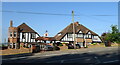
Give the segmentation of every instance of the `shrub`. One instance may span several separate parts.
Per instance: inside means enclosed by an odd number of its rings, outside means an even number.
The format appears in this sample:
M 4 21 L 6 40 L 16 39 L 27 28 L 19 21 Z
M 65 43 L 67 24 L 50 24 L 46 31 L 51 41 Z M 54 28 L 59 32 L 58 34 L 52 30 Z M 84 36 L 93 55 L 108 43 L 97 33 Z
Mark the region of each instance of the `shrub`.
M 63 46 L 63 44 L 59 44 L 59 46 Z
M 93 45 L 96 45 L 98 43 L 93 43 Z

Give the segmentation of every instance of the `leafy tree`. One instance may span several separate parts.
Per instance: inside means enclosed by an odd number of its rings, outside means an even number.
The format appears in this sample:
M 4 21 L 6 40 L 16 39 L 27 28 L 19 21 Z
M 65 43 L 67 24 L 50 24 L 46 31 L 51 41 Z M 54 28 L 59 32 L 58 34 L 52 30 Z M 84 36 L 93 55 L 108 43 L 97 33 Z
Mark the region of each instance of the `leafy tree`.
M 114 43 L 115 42 L 120 43 L 120 35 L 119 31 L 117 27 L 117 25 L 112 25 L 111 27 L 112 31 L 108 33 L 103 33 L 101 36 L 104 42 L 105 41 L 109 41 Z
M 117 25 L 111 25 L 112 30 L 112 34 L 120 33 L 119 32 L 118 28 L 117 30 Z

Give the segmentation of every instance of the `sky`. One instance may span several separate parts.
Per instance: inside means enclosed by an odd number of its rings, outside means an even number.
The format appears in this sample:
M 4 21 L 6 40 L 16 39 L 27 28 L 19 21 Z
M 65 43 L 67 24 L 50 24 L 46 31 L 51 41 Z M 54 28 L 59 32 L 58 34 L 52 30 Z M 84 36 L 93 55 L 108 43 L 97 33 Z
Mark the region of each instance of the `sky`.
M 99 35 L 100 35 L 104 32 L 106 32 L 111 29 L 110 27 L 112 24 L 117 25 L 118 25 L 118 3 L 116 2 L 3 2 L 2 5 L 2 11 L 3 9 L 2 16 L 2 40 L 7 39 L 8 35 L 8 29 L 10 21 L 11 20 L 13 20 L 13 26 L 16 27 L 23 23 L 23 22 L 25 23 L 33 29 L 41 35 L 39 36 L 43 36 L 46 30 L 48 31 L 49 37 L 55 36 L 56 34 L 62 30 L 71 23 L 72 23 L 72 18 L 71 13 L 73 9 L 75 15 L 79 15 L 77 16 L 75 16 L 74 19 L 75 23 L 77 21 L 81 24 L 85 26 Z M 15 13 L 17 12 L 26 12 L 41 13 L 58 14 L 70 14 L 68 15 L 55 15 L 39 14 L 21 13 Z M 6 11 L 17 11 L 15 12 L 4 12 Z M 110 16 L 99 16 L 101 15 L 112 15 Z
M 27 1 L 32 2 L 118 2 L 120 0 L 1 0 L 4 2 L 29 2 Z

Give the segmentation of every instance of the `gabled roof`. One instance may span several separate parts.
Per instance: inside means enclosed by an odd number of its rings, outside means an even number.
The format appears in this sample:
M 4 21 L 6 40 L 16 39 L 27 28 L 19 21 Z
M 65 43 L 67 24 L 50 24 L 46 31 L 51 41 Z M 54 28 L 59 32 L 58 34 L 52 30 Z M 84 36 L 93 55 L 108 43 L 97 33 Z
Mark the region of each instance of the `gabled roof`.
M 63 38 L 65 34 L 69 33 L 73 33 L 73 23 L 72 23 L 69 25 L 64 29 L 56 35 L 55 36 L 56 41 L 57 40 L 61 40 L 61 38 Z M 81 31 L 85 34 L 89 32 L 94 35 L 98 35 L 97 34 L 87 28 L 81 24 L 80 24 L 77 22 L 75 22 L 74 25 L 75 29 L 75 33 L 79 33 L 77 32 Z M 57 35 L 60 33 L 62 35 Z
M 21 32 L 36 32 L 26 24 L 24 23 L 23 23 L 17 27 L 20 31 Z

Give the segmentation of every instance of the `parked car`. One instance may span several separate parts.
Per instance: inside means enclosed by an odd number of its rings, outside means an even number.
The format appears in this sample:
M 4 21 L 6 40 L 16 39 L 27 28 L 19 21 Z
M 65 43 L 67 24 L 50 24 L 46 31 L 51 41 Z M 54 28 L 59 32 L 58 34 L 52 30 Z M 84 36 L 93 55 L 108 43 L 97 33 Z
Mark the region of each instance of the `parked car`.
M 53 51 L 53 46 L 49 45 L 45 45 L 44 49 L 47 51 Z
M 68 44 L 68 49 L 74 49 L 74 46 L 72 44 Z
M 76 49 L 77 49 L 81 48 L 79 44 L 76 44 Z
M 68 49 L 74 49 L 74 45 L 70 44 L 68 44 Z M 77 49 L 81 48 L 79 44 L 76 44 L 76 49 Z

